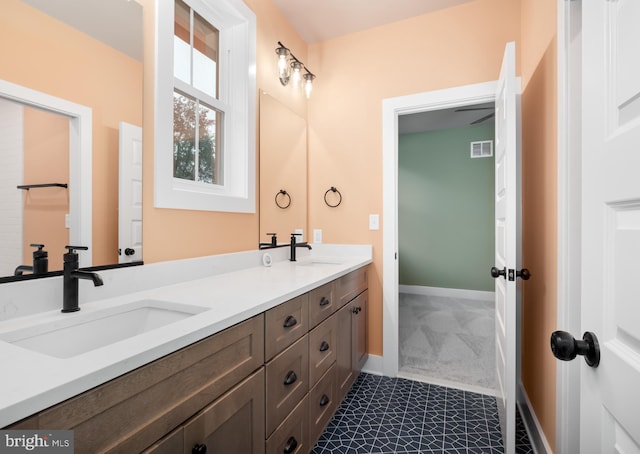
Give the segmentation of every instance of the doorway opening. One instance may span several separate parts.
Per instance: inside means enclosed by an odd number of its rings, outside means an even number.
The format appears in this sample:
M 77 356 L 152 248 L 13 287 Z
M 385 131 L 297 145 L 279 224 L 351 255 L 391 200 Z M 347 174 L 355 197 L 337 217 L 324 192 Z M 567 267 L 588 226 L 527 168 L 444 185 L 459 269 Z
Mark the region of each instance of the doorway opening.
M 399 272 L 398 183 L 398 152 L 399 118 L 404 115 L 470 107 L 495 102 L 496 82 L 483 83 L 387 99 L 383 101 L 383 209 L 384 213 L 383 256 L 383 355 L 382 366 L 384 375 L 396 377 L 399 371 Z
M 495 261 L 495 184 L 493 151 L 495 102 L 400 115 L 398 121 L 398 264 L 399 271 L 398 334 L 399 365 L 398 376 L 491 395 L 496 394 L 495 341 L 495 283 L 488 271 Z

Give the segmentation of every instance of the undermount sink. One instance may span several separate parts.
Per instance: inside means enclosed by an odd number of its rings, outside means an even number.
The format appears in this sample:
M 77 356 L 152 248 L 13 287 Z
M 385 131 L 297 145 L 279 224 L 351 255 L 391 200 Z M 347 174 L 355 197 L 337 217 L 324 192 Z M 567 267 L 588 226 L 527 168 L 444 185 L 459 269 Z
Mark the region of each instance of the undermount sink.
M 300 266 L 304 266 L 325 265 L 340 265 L 344 263 L 340 260 L 329 258 L 323 258 L 319 257 L 317 258 L 310 258 L 302 259 L 296 263 Z
M 0 334 L 0 340 L 4 341 L 23 348 L 59 358 L 70 358 L 182 320 L 207 310 L 209 308 L 157 300 L 145 299 L 93 312 L 77 312 L 72 315 L 64 314 L 56 314 L 51 321 Z

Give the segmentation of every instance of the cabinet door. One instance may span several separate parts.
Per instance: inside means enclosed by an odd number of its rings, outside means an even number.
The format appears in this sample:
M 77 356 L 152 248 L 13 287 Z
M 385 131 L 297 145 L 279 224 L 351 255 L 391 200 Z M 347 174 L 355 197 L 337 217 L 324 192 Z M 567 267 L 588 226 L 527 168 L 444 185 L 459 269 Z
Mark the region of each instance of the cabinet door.
M 337 320 L 335 316 L 331 316 L 315 328 L 309 334 L 309 377 L 310 387 L 313 387 L 332 365 L 335 361 L 336 357 L 337 333 Z
M 276 357 L 266 365 L 266 379 L 265 383 L 266 395 L 266 433 L 269 437 L 273 432 L 306 395 L 309 389 L 309 382 L 308 335 L 305 336 Z
M 257 453 L 264 454 L 265 445 L 264 402 L 264 368 L 258 371 L 221 397 L 184 425 L 184 454 L 205 450 L 211 453 Z
M 338 301 L 338 308 L 349 302 L 368 287 L 368 267 L 365 266 L 339 278 L 335 281 L 336 297 Z
M 265 361 L 268 361 L 289 346 L 308 332 L 308 294 L 304 294 L 279 305 L 265 312 Z
M 353 364 L 353 350 L 352 346 L 353 338 L 353 322 L 355 306 L 353 301 L 340 309 L 336 314 L 337 320 L 336 375 L 337 383 L 337 395 L 338 401 L 341 401 L 347 393 L 355 380 Z
M 368 357 L 367 342 L 367 318 L 368 296 L 368 291 L 363 291 L 354 301 L 354 316 L 352 320 L 354 325 L 352 333 L 353 338 L 353 342 L 352 346 L 353 350 L 353 360 L 352 364 L 357 376 L 361 370 Z
M 309 327 L 312 329 L 336 311 L 337 301 L 334 295 L 334 282 L 330 282 L 309 292 Z

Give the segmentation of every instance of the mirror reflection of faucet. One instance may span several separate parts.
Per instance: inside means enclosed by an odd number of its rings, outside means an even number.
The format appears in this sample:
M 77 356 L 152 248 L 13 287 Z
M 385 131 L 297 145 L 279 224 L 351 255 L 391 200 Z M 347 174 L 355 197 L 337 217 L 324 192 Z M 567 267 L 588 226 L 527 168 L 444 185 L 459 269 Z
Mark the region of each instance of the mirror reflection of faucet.
M 277 244 L 277 240 L 276 233 L 266 233 L 271 236 L 271 241 L 268 243 L 259 243 L 259 249 L 268 249 L 284 247 L 290 247 L 290 261 L 296 261 L 296 249 L 299 247 L 305 247 L 310 250 L 313 248 L 306 242 L 297 242 L 297 236 L 302 236 L 302 233 L 292 233 L 291 238 L 289 243 L 281 244 Z
M 38 248 L 33 253 L 33 261 L 32 265 L 21 265 L 16 268 L 13 275 L 18 276 L 23 275 L 24 272 L 30 272 L 33 274 L 40 274 L 48 272 L 48 252 L 43 250 L 44 244 L 33 243 L 29 246 Z
M 84 279 L 91 280 L 96 287 L 103 285 L 103 280 L 97 273 L 79 270 L 79 260 L 76 250 L 88 250 L 87 246 L 70 246 L 68 245 L 64 247 L 69 251 L 63 257 L 64 261 L 63 272 L 63 305 L 62 312 L 66 313 L 80 311 L 78 297 L 78 283 L 79 279 Z

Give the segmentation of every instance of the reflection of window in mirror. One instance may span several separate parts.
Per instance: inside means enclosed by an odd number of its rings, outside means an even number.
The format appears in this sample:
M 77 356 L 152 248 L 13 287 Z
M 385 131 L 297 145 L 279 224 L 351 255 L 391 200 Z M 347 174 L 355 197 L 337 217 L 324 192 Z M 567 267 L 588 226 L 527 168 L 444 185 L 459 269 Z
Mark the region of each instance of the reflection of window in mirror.
M 241 0 L 222 0 L 205 4 L 200 0 L 174 0 L 173 6 L 168 2 L 160 2 L 157 16 L 159 47 L 164 50 L 157 56 L 158 96 L 156 110 L 155 202 L 158 207 L 222 211 L 255 212 L 255 71 L 251 71 L 255 66 L 255 16 Z M 171 17 L 171 30 L 168 22 L 165 17 Z

